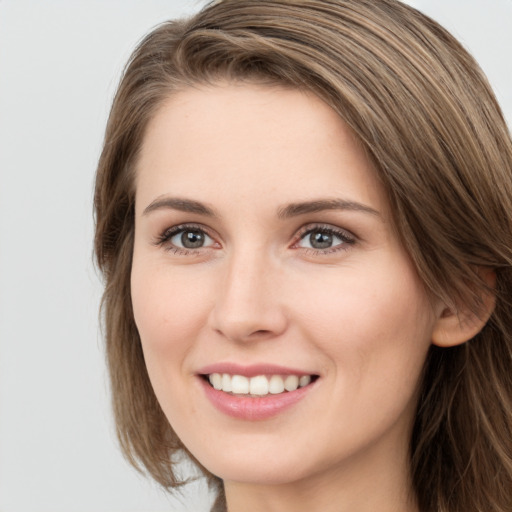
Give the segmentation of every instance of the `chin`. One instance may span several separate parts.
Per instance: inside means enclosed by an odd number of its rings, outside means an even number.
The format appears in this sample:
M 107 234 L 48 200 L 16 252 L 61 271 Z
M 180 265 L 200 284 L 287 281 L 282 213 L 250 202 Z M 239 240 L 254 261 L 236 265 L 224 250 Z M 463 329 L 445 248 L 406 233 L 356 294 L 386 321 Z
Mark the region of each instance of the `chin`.
M 235 461 L 225 460 L 215 462 L 211 467 L 206 467 L 209 471 L 226 482 L 235 482 L 254 485 L 283 485 L 290 484 L 305 479 L 308 475 L 304 468 L 298 468 L 297 465 L 286 463 L 276 465 L 272 462 L 261 462 L 242 460 Z
M 241 443 L 233 442 L 232 446 L 205 452 L 204 448 L 193 454 L 196 458 L 208 471 L 226 482 L 236 482 L 257 485 L 285 485 L 307 480 L 317 474 L 321 474 L 339 463 L 339 454 L 335 457 L 321 452 L 315 453 L 314 448 L 303 440 L 288 443 L 279 436 L 278 440 L 260 439 L 249 439 Z

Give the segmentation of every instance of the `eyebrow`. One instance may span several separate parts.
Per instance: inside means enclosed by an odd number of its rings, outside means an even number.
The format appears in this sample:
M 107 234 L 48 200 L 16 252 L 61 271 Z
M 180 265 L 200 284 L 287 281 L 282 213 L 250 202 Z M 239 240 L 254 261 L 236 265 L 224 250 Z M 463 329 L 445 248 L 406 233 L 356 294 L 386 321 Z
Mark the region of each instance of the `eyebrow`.
M 293 203 L 279 208 L 277 215 L 279 219 L 285 219 L 311 213 L 315 213 L 327 210 L 346 210 L 360 212 L 380 216 L 378 211 L 368 206 L 358 202 L 341 199 L 324 199 L 310 201 Z M 143 216 L 160 209 L 172 209 L 189 213 L 193 213 L 210 217 L 215 217 L 216 215 L 213 209 L 200 202 L 190 199 L 167 197 L 157 198 L 144 209 Z
M 184 212 L 197 214 L 211 217 L 215 216 L 214 210 L 200 202 L 188 199 L 167 197 L 162 198 L 157 198 L 146 207 L 143 212 L 144 216 L 156 210 L 163 209 L 172 209 Z
M 293 203 L 278 209 L 278 217 L 282 219 L 298 216 L 306 214 L 319 212 L 327 210 L 346 210 L 360 212 L 378 216 L 380 217 L 380 213 L 376 210 L 368 206 L 358 202 L 341 199 L 328 199 L 324 200 L 316 200 L 304 202 Z

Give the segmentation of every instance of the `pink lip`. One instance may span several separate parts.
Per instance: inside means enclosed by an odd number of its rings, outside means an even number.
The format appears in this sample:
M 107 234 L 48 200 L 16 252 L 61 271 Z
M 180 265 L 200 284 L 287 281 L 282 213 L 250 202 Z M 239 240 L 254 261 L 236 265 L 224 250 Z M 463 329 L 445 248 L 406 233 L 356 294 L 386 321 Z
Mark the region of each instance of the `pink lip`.
M 313 375 L 310 372 L 273 365 L 263 364 L 244 366 L 232 363 L 217 363 L 202 368 L 197 372 L 198 378 L 206 396 L 217 409 L 228 416 L 244 420 L 253 421 L 264 420 L 275 416 L 286 410 L 304 398 L 315 385 L 316 381 L 306 386 L 290 392 L 285 392 L 278 394 L 270 394 L 259 397 L 238 396 L 215 389 L 206 380 L 203 376 L 215 373 L 227 373 L 231 375 L 242 375 L 248 377 L 252 377 L 260 375 Z
M 208 375 L 214 373 L 226 373 L 232 375 L 240 375 L 248 377 L 252 377 L 260 375 L 296 375 L 300 376 L 305 375 L 313 375 L 313 373 L 309 371 L 270 364 L 257 364 L 245 366 L 228 362 L 223 362 L 209 365 L 201 368 L 197 372 L 197 374 L 204 375 Z
M 215 389 L 207 382 L 203 379 L 201 379 L 205 394 L 215 407 L 223 413 L 229 416 L 240 419 L 252 421 L 264 420 L 275 416 L 289 408 L 306 396 L 314 384 L 299 388 L 295 391 L 282 393 L 275 395 L 268 395 L 260 397 L 251 397 L 237 396 L 221 391 Z

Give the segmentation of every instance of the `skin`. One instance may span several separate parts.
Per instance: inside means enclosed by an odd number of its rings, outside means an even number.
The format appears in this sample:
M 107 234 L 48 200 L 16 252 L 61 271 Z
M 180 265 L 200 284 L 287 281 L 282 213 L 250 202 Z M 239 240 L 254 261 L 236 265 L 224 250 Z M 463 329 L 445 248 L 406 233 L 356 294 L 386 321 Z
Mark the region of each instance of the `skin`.
M 388 201 L 364 150 L 341 119 L 318 98 L 299 91 L 277 87 L 225 83 L 177 92 L 161 107 L 148 126 L 137 168 L 136 193 L 136 226 L 131 285 L 134 313 L 151 382 L 167 418 L 188 449 L 208 470 L 224 480 L 229 512 L 284 511 L 417 511 L 410 494 L 407 453 L 421 370 L 437 324 L 445 316 L 442 305 L 432 304 L 392 226 Z M 270 363 L 300 369 L 320 377 L 301 401 L 275 417 L 258 422 L 229 417 L 216 409 L 206 397 L 197 371 L 205 365 L 222 362 L 243 364 Z M 357 203 L 368 209 L 326 209 L 284 217 L 278 213 L 289 204 L 336 199 Z M 188 224 L 206 231 L 205 246 L 190 250 L 180 247 L 181 235 L 161 241 L 168 228 Z M 328 249 L 313 249 L 308 231 L 326 229 L 342 230 L 343 237 L 334 236 Z M 183 211 L 164 203 L 170 197 L 196 201 L 212 210 L 213 215 Z

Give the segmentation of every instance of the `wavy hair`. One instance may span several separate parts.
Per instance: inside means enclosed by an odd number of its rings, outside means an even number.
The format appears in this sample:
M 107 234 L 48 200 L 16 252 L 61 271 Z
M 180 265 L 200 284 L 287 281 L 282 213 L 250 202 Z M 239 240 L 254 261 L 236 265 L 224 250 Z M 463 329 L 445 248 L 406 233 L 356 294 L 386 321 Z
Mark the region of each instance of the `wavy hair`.
M 451 348 L 431 347 L 425 364 L 410 448 L 410 472 L 420 512 L 510 512 L 512 508 L 512 143 L 504 118 L 487 81 L 477 64 L 457 40 L 430 18 L 395 0 L 223 0 L 211 3 L 189 19 L 168 22 L 154 29 L 137 47 L 127 65 L 113 103 L 97 172 L 95 196 L 96 258 L 105 280 L 102 310 L 117 432 L 123 452 L 136 468 L 144 468 L 165 488 L 181 484 L 175 473 L 176 458 L 186 450 L 169 425 L 152 391 L 131 306 L 130 281 L 134 228 L 134 167 L 148 122 L 165 99 L 183 88 L 225 80 L 280 84 L 312 92 L 335 110 L 360 139 L 375 165 L 390 202 L 396 229 L 429 293 L 457 311 L 466 307 L 478 315 L 483 291 L 489 292 L 480 270 L 489 268 L 496 273 L 495 310 L 482 331 L 467 343 Z M 220 481 L 204 470 L 212 483 Z M 222 495 L 215 506 L 222 511 Z

